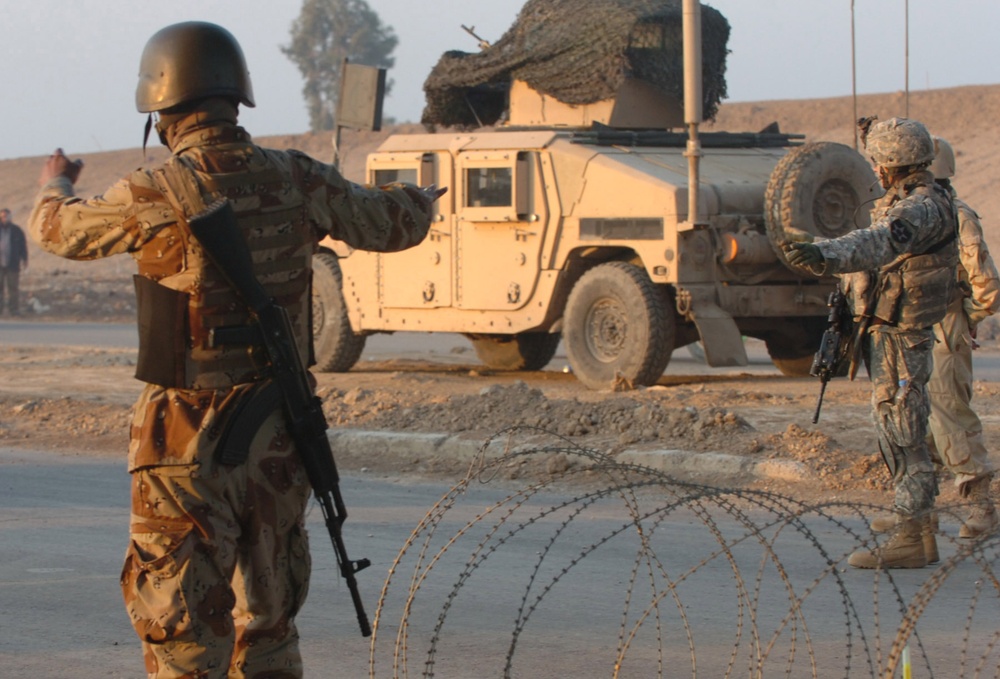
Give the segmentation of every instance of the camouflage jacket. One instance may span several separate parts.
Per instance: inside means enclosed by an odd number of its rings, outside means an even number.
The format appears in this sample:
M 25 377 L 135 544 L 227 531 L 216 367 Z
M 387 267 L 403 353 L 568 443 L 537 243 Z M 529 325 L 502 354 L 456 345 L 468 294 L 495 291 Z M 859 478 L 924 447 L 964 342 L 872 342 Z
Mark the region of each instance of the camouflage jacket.
M 243 394 L 251 394 L 254 381 L 260 378 L 245 346 L 211 348 L 203 340 L 211 326 L 245 324 L 248 313 L 193 240 L 157 180 L 161 168 L 139 169 L 113 185 L 102 195 L 86 199 L 74 196 L 71 182 L 59 176 L 40 189 L 28 229 L 44 250 L 69 259 L 86 260 L 128 253 L 138 262 L 139 277 L 178 294 L 184 308 L 177 314 L 158 309 L 153 316 L 162 331 L 182 333 L 182 379 L 148 385 L 136 406 L 130 450 L 130 468 L 165 465 L 189 465 L 204 460 L 216 444 L 229 414 L 237 410 Z M 253 255 L 254 270 L 270 295 L 289 310 L 300 348 L 310 346 L 309 287 L 311 255 L 322 238 L 330 236 L 354 248 L 379 251 L 401 250 L 421 242 L 430 227 L 430 201 L 414 186 L 364 187 L 345 180 L 335 168 L 295 151 L 276 151 L 254 146 L 249 135 L 232 120 L 202 122 L 194 114 L 171 127 L 170 145 L 176 161 L 193 171 L 208 196 L 220 194 L 230 199 Z
M 1000 305 L 1000 275 L 987 247 L 982 226 L 977 213 L 963 201 L 954 198 L 958 214 L 959 255 L 961 266 L 958 271 L 960 284 L 965 296 L 963 306 L 970 323 L 974 327 L 985 318 L 996 313 Z
M 306 197 L 301 219 L 312 231 L 316 243 L 328 235 L 355 248 L 387 252 L 405 249 L 422 242 L 430 226 L 430 205 L 414 187 L 401 184 L 380 188 L 358 185 L 343 178 L 335 168 L 296 151 L 274 151 L 253 145 L 249 134 L 236 125 L 224 124 L 206 127 L 194 127 L 174 141 L 174 154 L 193 159 L 196 165 L 272 166 L 284 174 Z M 140 261 L 144 256 L 143 247 L 160 239 L 165 243 L 178 223 L 173 209 L 158 187 L 151 169 L 140 169 L 111 186 L 103 195 L 85 199 L 74 197 L 72 184 L 64 177 L 56 177 L 39 190 L 28 226 L 29 232 L 45 251 L 67 258 L 84 261 L 126 253 Z M 270 195 L 279 200 L 285 196 L 279 190 Z
M 836 239 L 815 241 L 826 260 L 820 273 L 838 275 L 843 279 L 856 316 L 866 310 L 876 321 L 906 329 L 927 328 L 942 319 L 955 287 L 954 270 L 958 263 L 955 210 L 949 195 L 934 182 L 932 174 L 924 171 L 913 174 L 896 184 L 878 202 L 872 212 L 872 223 L 868 228 L 855 230 Z

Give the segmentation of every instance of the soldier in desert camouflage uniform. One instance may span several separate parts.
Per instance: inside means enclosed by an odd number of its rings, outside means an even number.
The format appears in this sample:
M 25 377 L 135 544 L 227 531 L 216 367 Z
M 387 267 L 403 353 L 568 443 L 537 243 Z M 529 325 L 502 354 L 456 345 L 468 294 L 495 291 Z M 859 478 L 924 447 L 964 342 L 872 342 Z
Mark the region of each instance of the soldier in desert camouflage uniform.
M 934 337 L 932 327 L 943 319 L 952 294 L 958 260 L 955 209 L 950 194 L 934 182 L 934 177 L 927 169 L 934 157 L 933 139 L 920 122 L 895 118 L 863 127 L 866 149 L 876 166 L 886 194 L 875 207 L 871 226 L 831 240 L 789 243 L 786 250 L 788 262 L 820 274 L 838 274 L 856 316 L 870 318 L 870 327 L 863 337 L 873 389 L 872 406 L 879 447 L 894 479 L 896 522 L 890 540 L 873 550 L 859 550 L 851 555 L 848 562 L 854 567 L 921 567 L 936 559 L 936 545 L 929 525 L 938 486 L 926 439 L 930 407 L 926 387 L 930 374 Z
M 970 500 L 972 507 L 960 530 L 960 537 L 973 538 L 991 532 L 1000 522 L 990 494 L 993 472 L 983 440 L 981 420 L 971 406 L 973 373 L 972 368 L 972 352 L 977 325 L 1000 308 L 1000 275 L 987 247 L 978 214 L 967 204 L 956 197 L 950 179 L 955 174 L 955 154 L 948 141 L 935 137 L 937 155 L 931 169 L 937 180 L 950 191 L 957 209 L 960 267 L 958 267 L 959 291 L 950 305 L 945 319 L 934 327 L 937 342 L 934 351 L 934 367 L 928 387 L 932 406 L 930 420 L 934 449 L 940 460 L 953 474 L 961 496 Z
M 971 404 L 973 385 L 972 353 L 977 324 L 1000 309 L 1000 276 L 989 252 L 979 217 L 973 209 L 955 196 L 951 180 L 955 173 L 955 154 L 947 140 L 935 137 L 935 158 L 930 169 L 938 183 L 950 191 L 957 209 L 960 265 L 957 269 L 958 283 L 944 320 L 934 326 L 933 370 L 928 385 L 931 408 L 929 423 L 931 434 L 931 453 L 935 463 L 946 467 L 953 475 L 961 497 L 969 499 L 971 510 L 960 529 L 959 537 L 974 538 L 992 532 L 1000 522 L 990 494 L 993 471 L 984 442 L 982 424 Z M 881 517 L 871 522 L 874 530 L 884 532 L 891 528 L 889 517 Z
M 303 517 L 311 489 L 279 409 L 261 411 L 255 398 L 269 380 L 249 331 L 248 312 L 193 239 L 185 222 L 193 213 L 170 189 L 170 176 L 193 179 L 205 202 L 228 197 L 253 257 L 255 273 L 270 295 L 288 311 L 302 357 L 311 356 L 310 260 L 319 240 L 328 235 L 361 249 L 393 251 L 416 245 L 427 235 L 435 190 L 400 184 L 377 189 L 350 184 L 332 167 L 295 151 L 281 152 L 258 147 L 237 123 L 238 104 L 255 105 L 241 47 L 227 30 L 213 24 L 190 22 L 166 27 L 151 38 L 143 52 L 136 98 L 138 111 L 157 114 L 156 130 L 173 155 L 164 167 L 137 170 L 95 198 L 81 199 L 72 194 L 81 167 L 58 151 L 47 161 L 29 229 L 45 250 L 67 258 L 86 260 L 127 253 L 135 259 L 141 349 L 136 376 L 148 383 L 135 406 L 127 463 L 132 476 L 131 541 L 120 578 L 128 614 L 142 642 L 149 677 L 302 677 L 295 616 L 306 596 L 310 565 Z M 230 435 L 248 441 L 243 461 L 223 463 L 216 454 Z M 231 344 L 213 345 L 211 329 L 228 328 Z

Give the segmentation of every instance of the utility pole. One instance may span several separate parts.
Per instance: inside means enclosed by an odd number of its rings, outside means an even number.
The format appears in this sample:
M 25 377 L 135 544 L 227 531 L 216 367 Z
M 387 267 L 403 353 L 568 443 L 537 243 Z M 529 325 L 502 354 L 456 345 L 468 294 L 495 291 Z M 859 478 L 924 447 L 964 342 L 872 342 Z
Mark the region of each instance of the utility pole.
M 908 119 L 909 115 L 909 0 L 905 0 L 905 54 L 904 58 L 905 62 L 905 114 Z
M 854 145 L 854 150 L 858 151 L 858 135 L 857 122 L 858 118 L 857 85 L 856 52 L 855 19 L 855 0 L 851 0 L 850 6 L 851 10 L 851 52 L 852 86 L 853 116 L 852 124 Z
M 904 0 L 904 59 L 905 97 L 904 102 L 905 110 L 904 117 L 909 117 L 910 88 L 909 83 L 909 0 Z M 851 57 L 852 79 L 852 94 L 854 121 L 858 121 L 856 50 L 855 21 L 855 0 L 851 0 L 850 4 L 851 18 Z M 855 128 L 854 137 L 854 149 L 858 150 L 858 132 Z

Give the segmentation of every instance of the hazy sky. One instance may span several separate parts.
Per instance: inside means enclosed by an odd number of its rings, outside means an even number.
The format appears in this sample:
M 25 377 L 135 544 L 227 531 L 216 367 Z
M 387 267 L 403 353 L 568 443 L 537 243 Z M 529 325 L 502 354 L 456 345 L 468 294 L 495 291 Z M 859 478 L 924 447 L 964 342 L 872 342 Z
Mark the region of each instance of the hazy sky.
M 243 111 L 240 121 L 256 136 L 306 132 L 309 121 L 301 94 L 302 76 L 278 48 L 289 42 L 289 29 L 302 4 L 296 0 L 172 0 L 156 3 L 140 0 L 0 0 L 0 81 L 4 89 L 0 113 L 0 159 L 45 155 L 60 145 L 70 154 L 139 147 L 145 118 L 133 108 L 139 56 L 148 38 L 162 26 L 185 20 L 208 20 L 227 26 L 242 43 L 249 65 L 258 108 Z M 729 19 L 732 29 L 727 74 L 730 101 L 810 98 L 849 95 L 852 90 L 851 16 L 854 5 L 858 93 L 900 91 L 906 87 L 906 0 L 708 0 Z M 523 0 L 367 0 L 399 37 L 395 68 L 388 73 L 395 85 L 384 112 L 401 122 L 418 120 L 423 106 L 422 82 L 442 53 L 451 49 L 476 51 L 476 42 L 460 25 L 473 26 L 482 37 L 495 42 L 514 22 Z M 909 0 L 909 86 L 911 90 L 1000 82 L 1000 51 L 995 34 L 1000 21 L 1000 0 Z M 993 125 L 996 112 L 984 112 Z

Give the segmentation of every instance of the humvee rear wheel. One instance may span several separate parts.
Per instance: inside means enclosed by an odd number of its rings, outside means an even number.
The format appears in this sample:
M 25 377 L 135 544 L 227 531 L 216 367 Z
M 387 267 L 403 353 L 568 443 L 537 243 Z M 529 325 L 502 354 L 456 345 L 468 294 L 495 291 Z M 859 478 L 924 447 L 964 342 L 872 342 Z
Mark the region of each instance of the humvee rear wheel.
M 810 370 L 815 356 L 811 354 L 809 355 L 796 358 L 776 358 L 772 357 L 772 362 L 784 376 L 793 377 L 806 377 L 810 376 Z
M 537 332 L 512 335 L 468 335 L 481 362 L 491 369 L 509 371 L 533 371 L 540 370 L 552 360 L 560 340 L 560 334 Z
M 791 377 L 809 377 L 815 353 L 819 349 L 825 327 L 826 319 L 822 318 L 794 319 L 784 319 L 780 325 L 785 331 L 782 335 L 775 334 L 765 338 L 766 347 L 772 362 L 783 375 Z
M 342 292 L 342 275 L 336 256 L 326 253 L 319 253 L 313 257 L 312 317 L 316 369 L 322 372 L 345 372 L 351 369 L 360 357 L 365 345 L 366 336 L 354 333 L 350 325 Z
M 766 190 L 764 207 L 766 231 L 772 247 L 781 262 L 799 274 L 802 270 L 787 264 L 782 247 L 789 239 L 789 232 L 804 231 L 814 236 L 835 238 L 858 228 L 869 226 L 872 202 L 882 194 L 870 164 L 857 151 L 843 144 L 832 142 L 814 142 L 792 149 L 776 166 L 770 176 Z
M 591 389 L 607 389 L 622 383 L 633 386 L 653 385 L 665 370 L 673 348 L 675 327 L 672 310 L 665 302 L 667 297 L 652 282 L 644 270 L 634 265 L 622 262 L 612 262 L 595 267 L 584 274 L 572 289 L 566 305 L 563 334 L 568 360 L 578 379 Z

